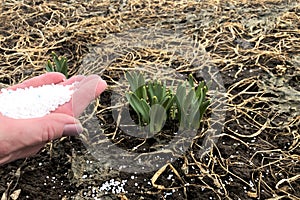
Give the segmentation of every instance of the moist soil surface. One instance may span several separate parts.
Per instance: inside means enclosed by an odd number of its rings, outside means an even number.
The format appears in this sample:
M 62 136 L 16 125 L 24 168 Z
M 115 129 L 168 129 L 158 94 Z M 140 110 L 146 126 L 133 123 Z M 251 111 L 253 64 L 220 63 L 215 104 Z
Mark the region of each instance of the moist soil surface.
M 0 81 L 2 89 L 35 76 L 45 73 L 44 65 L 53 51 L 68 58 L 70 75 L 83 74 L 98 74 L 108 82 L 109 87 L 96 102 L 97 108 L 93 114 L 96 121 L 83 122 L 90 116 L 89 112 L 84 113 L 81 120 L 87 129 L 80 137 L 66 137 L 50 142 L 35 156 L 18 160 L 0 167 L 0 200 L 14 199 L 211 199 L 300 199 L 300 106 L 300 6 L 298 1 L 271 0 L 253 1 L 248 0 L 238 1 L 146 1 L 142 0 L 122 1 L 10 1 L 2 0 L 0 15 Z M 129 152 L 133 151 L 148 154 L 156 152 L 150 147 L 171 144 L 177 133 L 176 123 L 168 123 L 163 131 L 153 138 L 134 137 L 126 134 L 120 123 L 121 114 L 113 115 L 122 101 L 121 97 L 114 102 L 116 92 L 122 96 L 128 87 L 122 78 L 125 72 L 132 70 L 140 71 L 148 75 L 148 80 L 157 78 L 174 80 L 192 73 L 196 81 L 213 79 L 212 84 L 223 95 L 214 97 L 213 87 L 206 97 L 212 100 L 211 106 L 204 115 L 201 127 L 188 141 L 181 135 L 183 139 L 174 143 L 174 148 L 182 140 L 188 148 L 181 152 L 176 148 L 169 150 L 175 158 L 165 162 L 152 170 L 124 170 L 119 164 L 122 156 L 110 151 L 100 151 L 105 139 L 119 148 Z M 222 109 L 216 106 L 218 102 L 222 102 Z M 218 108 L 220 115 L 213 117 Z M 170 76 L 170 70 L 177 75 Z M 132 121 L 137 121 L 131 113 Z M 110 155 L 114 161 L 108 162 Z M 99 126 L 98 132 L 93 130 Z M 198 61 L 192 61 L 196 56 Z

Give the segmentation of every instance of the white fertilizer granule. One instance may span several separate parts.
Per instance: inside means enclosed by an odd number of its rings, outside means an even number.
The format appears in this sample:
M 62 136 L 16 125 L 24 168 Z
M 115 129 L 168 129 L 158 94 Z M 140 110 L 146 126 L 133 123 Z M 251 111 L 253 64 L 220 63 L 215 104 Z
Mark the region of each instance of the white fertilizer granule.
M 65 86 L 61 85 L 53 85 L 45 85 L 37 87 L 32 87 L 21 89 L 12 90 L 6 89 L 1 89 L 0 98 L 0 111 L 3 115 L 11 118 L 20 119 L 24 119 L 40 117 L 45 116 L 70 100 L 74 90 L 73 91 L 74 84 Z

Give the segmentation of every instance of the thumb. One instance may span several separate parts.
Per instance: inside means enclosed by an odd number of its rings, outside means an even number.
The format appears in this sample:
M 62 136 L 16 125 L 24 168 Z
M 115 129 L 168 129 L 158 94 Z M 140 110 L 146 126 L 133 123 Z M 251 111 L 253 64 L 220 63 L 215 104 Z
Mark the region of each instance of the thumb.
M 39 145 L 44 144 L 52 140 L 59 138 L 63 136 L 74 135 L 79 134 L 83 129 L 79 121 L 71 116 L 64 114 L 52 113 L 41 118 L 23 119 L 15 119 L 4 117 L 0 115 L 0 120 L 1 124 L 0 129 L 0 154 L 7 155 L 20 150 L 25 148 L 23 147 L 31 147 Z
M 83 128 L 80 122 L 75 118 L 71 116 L 65 114 L 57 113 L 53 113 L 51 114 L 44 116 L 46 117 L 41 118 L 41 125 L 43 128 L 42 136 L 41 141 L 46 142 L 59 138 L 63 136 L 72 136 L 80 134 L 83 130 Z

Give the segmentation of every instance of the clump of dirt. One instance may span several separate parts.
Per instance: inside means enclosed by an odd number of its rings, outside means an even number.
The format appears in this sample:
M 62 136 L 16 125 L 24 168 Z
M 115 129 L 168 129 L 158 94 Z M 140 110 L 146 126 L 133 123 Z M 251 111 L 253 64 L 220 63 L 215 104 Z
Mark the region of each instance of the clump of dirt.
M 95 116 L 99 125 L 112 125 L 109 130 L 117 130 L 118 119 L 110 116 L 112 92 L 118 87 L 126 89 L 127 85 L 120 81 L 126 70 L 137 70 L 148 71 L 157 77 L 163 73 L 159 69 L 172 69 L 175 75 L 183 75 L 205 69 L 209 66 L 214 67 L 219 73 L 224 86 L 225 105 L 224 120 L 209 121 L 211 114 L 205 118 L 203 131 L 195 135 L 190 141 L 188 150 L 183 153 L 179 152 L 174 159 L 161 165 L 156 170 L 140 173 L 117 169 L 111 163 L 104 160 L 97 160 L 82 138 L 63 138 L 50 143 L 34 157 L 19 160 L 0 167 L 0 194 L 4 199 L 173 199 L 300 199 L 299 187 L 300 173 L 299 126 L 300 122 L 299 105 L 299 48 L 300 7 L 297 1 L 270 0 L 256 1 L 245 0 L 241 1 L 152 1 L 137 0 L 127 1 L 9 1 L 3 0 L 1 5 L 0 22 L 0 79 L 1 87 L 6 87 L 45 72 L 44 64 L 53 51 L 68 58 L 70 68 L 69 75 L 95 73 L 100 75 L 108 82 L 109 87 L 96 102 Z M 220 128 L 220 133 L 205 137 L 213 125 Z M 106 138 L 100 131 L 99 136 L 90 141 L 94 144 Z M 195 55 L 202 55 L 196 59 L 203 65 L 193 65 Z M 193 41 L 194 48 L 187 48 L 186 40 Z M 153 41 L 160 41 L 161 46 L 146 37 L 153 34 Z M 179 41 L 172 41 L 172 32 Z M 130 142 L 124 142 L 123 146 L 131 146 Z M 172 48 L 165 48 L 167 43 Z M 152 33 L 142 34 L 150 30 Z M 212 70 L 206 74 L 214 74 Z

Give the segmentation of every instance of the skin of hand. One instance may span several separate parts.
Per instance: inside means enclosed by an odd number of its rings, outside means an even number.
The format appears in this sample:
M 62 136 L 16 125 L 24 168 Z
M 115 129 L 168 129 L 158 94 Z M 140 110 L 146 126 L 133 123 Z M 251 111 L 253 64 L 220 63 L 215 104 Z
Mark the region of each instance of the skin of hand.
M 34 155 L 48 142 L 55 139 L 60 138 L 63 136 L 70 136 L 79 134 L 83 129 L 80 123 L 76 118 L 81 114 L 91 101 L 98 97 L 106 88 L 107 86 L 106 82 L 96 75 L 83 76 L 81 75 L 73 77 L 67 80 L 63 74 L 55 72 L 50 72 L 25 81 L 22 83 L 8 88 L 14 90 L 18 88 L 35 87 L 50 84 L 59 84 L 66 85 L 74 83 L 74 92 L 70 101 L 59 107 L 54 111 L 47 115 L 42 117 L 29 119 L 15 119 L 4 116 L 0 114 L 0 165 L 2 165 L 18 159 Z

